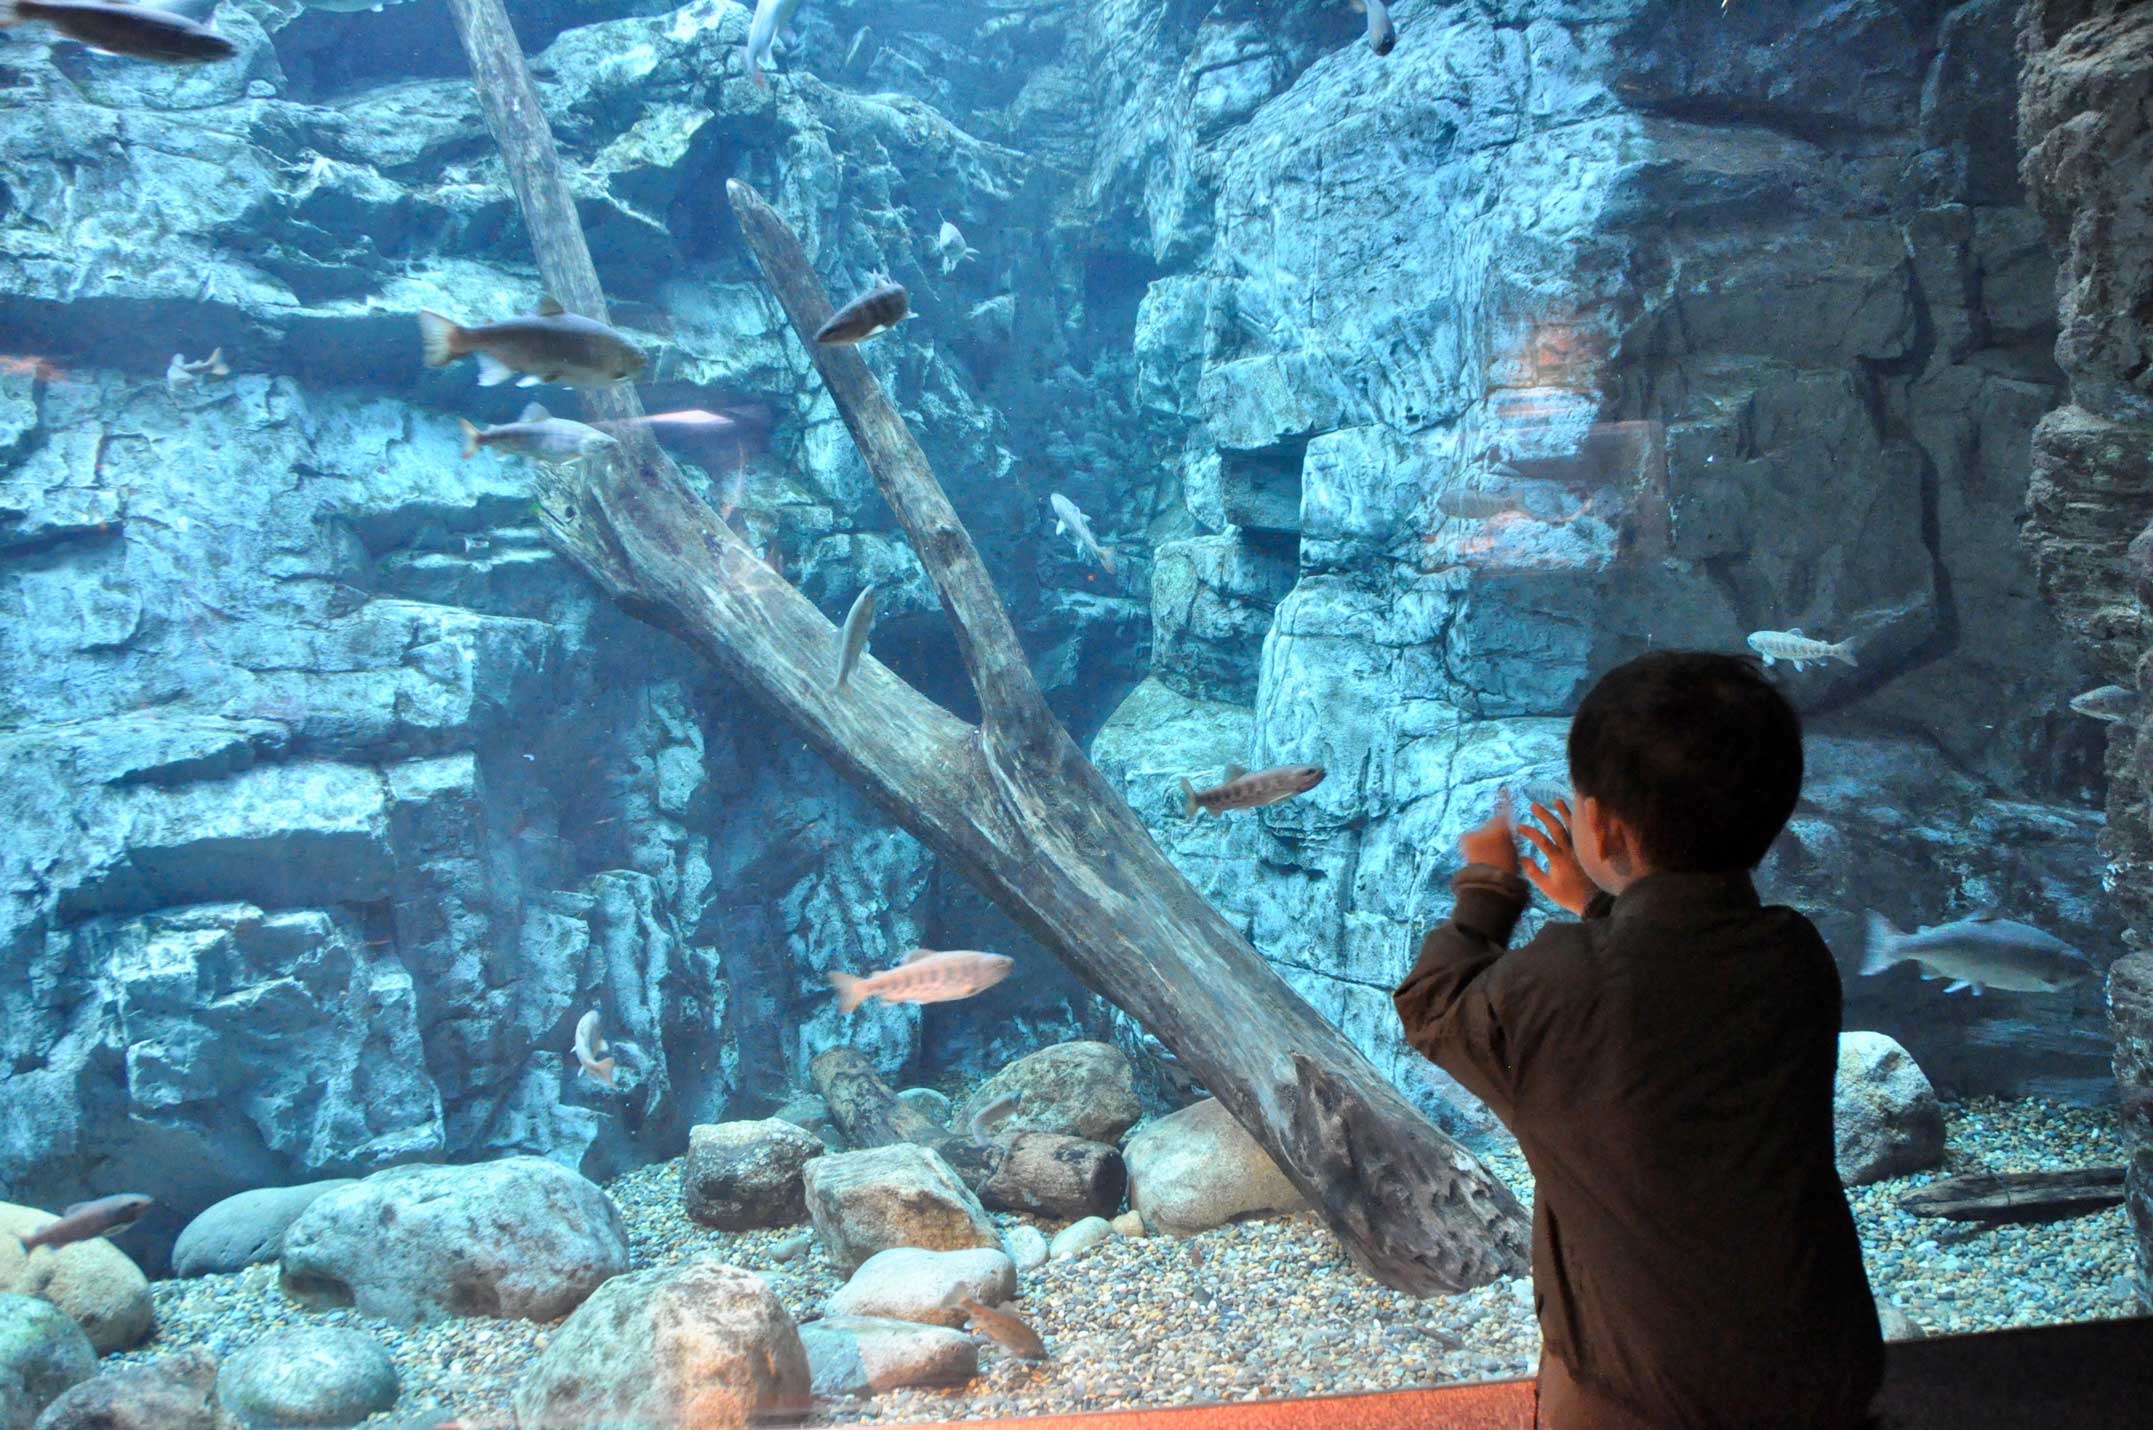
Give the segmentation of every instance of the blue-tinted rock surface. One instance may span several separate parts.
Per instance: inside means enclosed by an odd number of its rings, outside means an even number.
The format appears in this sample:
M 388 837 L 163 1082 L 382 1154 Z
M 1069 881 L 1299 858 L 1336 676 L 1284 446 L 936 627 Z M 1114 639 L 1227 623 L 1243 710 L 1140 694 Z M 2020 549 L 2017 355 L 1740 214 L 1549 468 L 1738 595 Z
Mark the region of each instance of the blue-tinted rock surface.
M 1855 638 L 1863 664 L 1793 678 L 1818 735 L 1813 799 L 1769 870 L 1772 891 L 1816 909 L 1851 970 L 1863 904 L 1910 923 L 1996 900 L 2107 958 L 2117 927 L 2097 906 L 2098 732 L 2061 708 L 2086 683 L 2013 542 L 2030 429 L 2057 397 L 2049 259 L 2008 170 L 2009 127 L 1989 93 L 2015 63 L 2007 2 L 1916 9 L 1858 0 L 1791 32 L 1755 7 L 1401 3 L 1394 54 L 1372 56 L 1344 6 L 1106 0 L 1091 6 L 813 4 L 767 95 L 740 73 L 741 5 L 513 3 L 616 315 L 657 351 L 650 408 L 768 404 L 772 450 L 678 449 L 741 528 L 834 618 L 868 579 L 886 582 L 876 655 L 966 714 L 942 614 L 735 236 L 723 180 L 754 182 L 799 229 L 833 293 L 890 270 L 921 316 L 867 348 L 979 541 L 1053 698 L 1179 861 L 1304 993 L 1454 1128 L 1481 1117 L 1397 1040 L 1388 995 L 1441 902 L 1453 839 L 1506 779 L 1559 772 L 1563 716 L 1595 673 L 1648 645 L 1738 645 L 1760 625 Z M 418 365 L 412 310 L 501 317 L 539 297 L 528 246 L 440 5 L 393 4 L 380 14 L 230 5 L 233 65 L 153 74 L 10 30 L 0 132 L 0 328 L 25 360 L 0 369 L 0 1183 L 54 1207 L 137 1177 L 161 1188 L 149 1242 L 228 1193 L 427 1160 L 545 1154 L 596 1176 L 682 1148 L 690 1125 L 766 1115 L 833 1041 L 861 1045 L 885 1075 L 981 1074 L 1051 1041 L 1110 1033 L 1106 1008 L 677 643 L 613 609 L 539 540 L 528 474 L 494 453 L 458 462 L 454 419 L 505 420 L 525 398 Z M 1945 1004 L 1900 978 L 1852 984 L 1851 1023 L 1892 1033 L 1945 1087 L 2085 1091 L 2104 1059 L 2094 997 Z M 1022 974 L 964 1006 L 835 1013 L 822 974 L 882 965 L 916 944 L 1006 948 Z M 1268 814 L 1189 823 L 1178 814 L 1180 776 L 1305 757 L 1332 768 L 1313 796 Z M 1047 533 L 1046 494 L 1067 493 L 1126 557 L 1115 580 Z M 616 1090 L 574 1075 L 572 1027 L 596 1007 L 621 1062 Z M 1526 495 L 1494 522 L 1446 516 L 1445 494 L 1509 484 Z M 222 344 L 236 375 L 168 390 L 165 362 Z M 948 218 L 980 253 L 945 276 L 930 244 Z M 1140 1056 L 1140 1084 L 1188 1093 L 1171 1068 Z

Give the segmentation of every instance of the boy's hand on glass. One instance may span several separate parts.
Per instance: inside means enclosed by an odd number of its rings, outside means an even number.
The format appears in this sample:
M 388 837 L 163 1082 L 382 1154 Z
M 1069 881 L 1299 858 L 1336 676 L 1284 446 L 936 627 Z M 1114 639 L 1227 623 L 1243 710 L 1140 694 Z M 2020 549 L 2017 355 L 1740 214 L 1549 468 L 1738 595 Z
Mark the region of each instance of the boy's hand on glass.
M 1487 821 L 1464 834 L 1460 840 L 1460 854 L 1469 863 L 1485 864 L 1507 872 L 1519 872 L 1519 859 L 1514 838 L 1516 830 L 1510 797 L 1507 791 L 1500 795 L 1493 813 Z
M 1517 826 L 1517 831 L 1540 851 L 1544 864 L 1525 859 L 1521 873 L 1552 902 L 1579 916 L 1599 890 L 1581 866 L 1574 851 L 1570 827 L 1572 815 L 1568 801 L 1558 801 L 1553 809 L 1537 802 L 1531 805 L 1532 814 L 1545 826 L 1546 832 L 1527 824 Z

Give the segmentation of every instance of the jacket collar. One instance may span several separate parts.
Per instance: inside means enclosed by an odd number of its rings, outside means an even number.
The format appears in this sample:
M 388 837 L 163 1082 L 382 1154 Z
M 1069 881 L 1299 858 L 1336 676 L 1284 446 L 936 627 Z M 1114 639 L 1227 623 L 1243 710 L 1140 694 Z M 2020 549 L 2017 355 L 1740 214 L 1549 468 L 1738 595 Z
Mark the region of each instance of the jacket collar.
M 1709 911 L 1733 911 L 1758 908 L 1761 903 L 1748 870 L 1710 873 L 1671 872 L 1648 875 L 1636 881 L 1615 898 L 1610 915 L 1618 919 L 1626 915 L 1654 918 L 1675 917 Z

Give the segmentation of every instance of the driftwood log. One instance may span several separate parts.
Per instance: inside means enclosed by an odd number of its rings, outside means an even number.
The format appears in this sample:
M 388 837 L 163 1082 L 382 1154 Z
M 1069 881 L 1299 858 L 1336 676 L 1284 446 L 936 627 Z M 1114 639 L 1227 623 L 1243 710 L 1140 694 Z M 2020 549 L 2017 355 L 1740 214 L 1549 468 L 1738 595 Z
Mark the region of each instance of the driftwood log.
M 1916 1216 L 1992 1222 L 2039 1222 L 2091 1214 L 2124 1202 L 2126 1168 L 2118 1166 L 2050 1172 L 1974 1173 L 1937 1181 L 1902 1196 L 1898 1208 Z
M 841 694 L 832 687 L 838 635 L 827 617 L 761 562 L 687 484 L 642 428 L 622 428 L 621 454 L 588 470 L 564 470 L 541 485 L 541 518 L 550 541 L 626 609 L 681 638 L 816 749 L 840 775 L 981 890 L 1093 989 L 1132 1015 L 1186 1063 L 1310 1200 L 1360 1266 L 1386 1285 L 1413 1293 L 1451 1292 L 1528 1268 L 1526 1212 L 1503 1184 L 1417 1112 L 1344 1035 L 1301 1000 L 1160 852 L 1139 820 L 1051 714 L 986 567 L 903 421 L 856 350 L 812 343 L 831 306 L 792 230 L 755 193 L 735 180 L 727 190 L 749 245 L 940 597 L 983 715 L 977 727 L 955 718 L 868 655 Z M 602 317 L 603 298 L 551 135 L 501 0 L 450 0 L 488 128 L 500 149 L 547 286 L 570 310 Z M 623 387 L 585 395 L 589 416 L 620 421 L 641 415 L 634 395 Z

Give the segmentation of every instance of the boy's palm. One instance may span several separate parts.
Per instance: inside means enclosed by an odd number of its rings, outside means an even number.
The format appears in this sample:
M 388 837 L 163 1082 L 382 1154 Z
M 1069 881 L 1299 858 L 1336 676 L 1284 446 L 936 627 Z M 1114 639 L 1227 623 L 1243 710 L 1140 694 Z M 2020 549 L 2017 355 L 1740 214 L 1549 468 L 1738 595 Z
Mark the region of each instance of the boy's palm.
M 1514 836 L 1515 826 L 1510 798 L 1507 791 L 1499 796 L 1493 814 L 1486 822 L 1466 832 L 1460 839 L 1460 853 L 1467 862 L 1489 865 L 1508 872 L 1516 872 L 1520 866 Z
M 1539 851 L 1545 863 L 1536 863 L 1529 857 L 1523 861 L 1522 874 L 1551 901 L 1580 916 L 1598 890 L 1576 857 L 1570 832 L 1571 810 L 1567 801 L 1558 801 L 1553 810 L 1537 802 L 1531 805 L 1532 814 L 1546 827 L 1546 832 L 1526 824 L 1517 825 L 1517 831 Z

